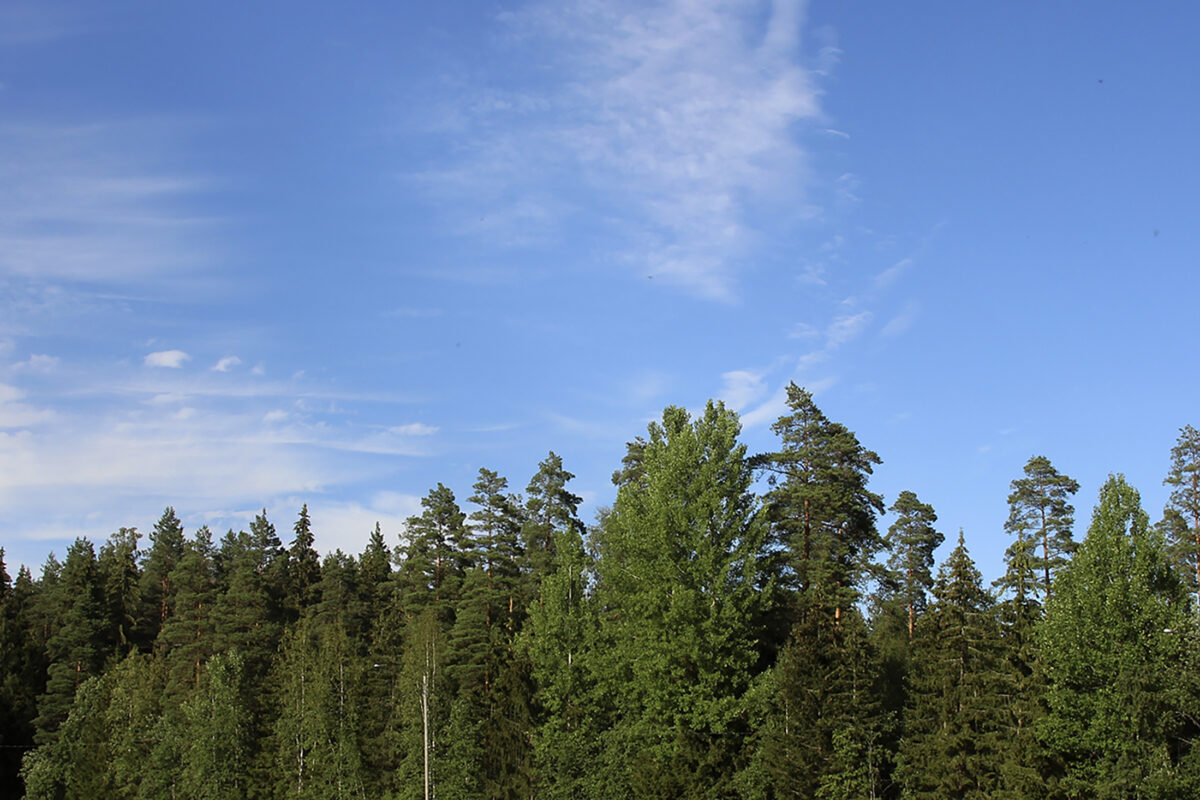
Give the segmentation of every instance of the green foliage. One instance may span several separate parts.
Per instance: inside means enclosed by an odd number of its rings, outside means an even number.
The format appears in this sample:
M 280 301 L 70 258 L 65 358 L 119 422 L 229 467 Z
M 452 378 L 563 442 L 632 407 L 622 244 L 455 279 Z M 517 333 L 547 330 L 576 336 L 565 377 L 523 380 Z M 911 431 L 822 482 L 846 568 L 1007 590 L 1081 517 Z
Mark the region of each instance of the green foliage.
M 897 585 L 899 599 L 906 605 L 908 637 L 912 639 L 918 614 L 925 609 L 925 592 L 933 585 L 932 571 L 935 551 L 945 537 L 933 527 L 938 517 L 931 506 L 921 502 L 912 491 L 902 491 L 889 511 L 897 514 L 897 519 L 890 527 L 885 541 L 891 553 L 888 566 Z
M 941 568 L 934 590 L 935 603 L 915 640 L 905 732 L 898 755 L 897 776 L 907 798 L 971 798 L 981 800 L 997 796 L 1004 788 L 1001 768 L 1006 722 L 1005 702 L 1008 692 L 999 668 L 1000 639 L 990 597 L 982 588 L 980 575 L 969 556 L 960 531 L 959 542 Z
M 755 464 L 768 471 L 771 490 L 767 496 L 768 514 L 788 560 L 783 576 L 802 590 L 819 583 L 827 596 L 838 595 L 834 604 L 845 609 L 857 601 L 857 588 L 871 574 L 870 559 L 882 544 L 875 526 L 876 517 L 885 508 L 881 497 L 866 488 L 873 466 L 882 462 L 877 454 L 863 447 L 848 428 L 827 418 L 815 404 L 810 392 L 792 383 L 787 387 L 788 411 L 771 426 L 781 440 L 781 450 L 755 457 Z
M 1020 569 L 1024 574 L 1010 578 L 1011 587 L 1023 592 L 1026 585 L 1032 586 L 1045 598 L 1052 592 L 1053 577 L 1066 563 L 1076 546 L 1072 536 L 1074 509 L 1068 499 L 1078 491 L 1079 483 L 1055 469 L 1047 458 L 1034 455 L 1024 467 L 1025 477 L 1012 481 L 1012 491 L 1008 498 L 1010 513 L 1005 525 L 1005 530 L 1016 538 L 1017 545 L 1009 551 L 1009 570 Z
M 651 423 L 641 457 L 641 477 L 621 486 L 612 513 L 607 519 L 597 566 L 597 602 L 603 608 L 593 662 L 599 690 L 610 698 L 619 724 L 606 735 L 612 793 L 635 785 L 642 796 L 671 795 L 710 758 L 736 759 L 741 749 L 747 714 L 744 697 L 755 671 L 765 576 L 760 572 L 766 531 L 750 488 L 752 473 L 746 461 L 736 415 L 711 402 L 694 423 L 682 408 L 667 408 L 660 423 Z M 670 764 L 670 776 L 656 772 Z
M 1169 561 L 1161 537 L 1150 528 L 1138 494 L 1121 476 L 1111 476 L 1102 488 L 1089 531 L 1073 562 L 1060 574 L 1039 632 L 1048 683 L 1049 714 L 1042 727 L 1043 737 L 1065 762 L 1067 772 L 1061 786 L 1064 797 L 1129 798 L 1182 796 L 1178 766 L 1184 722 L 1199 708 L 1188 681 L 1180 679 L 1178 665 L 1183 663 L 1193 626 L 1186 607 L 1184 590 Z
M 1163 529 L 1174 549 L 1179 562 L 1187 571 L 1186 578 L 1192 585 L 1194 591 L 1200 592 L 1200 432 L 1190 425 L 1182 427 L 1176 443 L 1171 450 L 1171 464 L 1164 484 L 1172 488 L 1165 514 Z

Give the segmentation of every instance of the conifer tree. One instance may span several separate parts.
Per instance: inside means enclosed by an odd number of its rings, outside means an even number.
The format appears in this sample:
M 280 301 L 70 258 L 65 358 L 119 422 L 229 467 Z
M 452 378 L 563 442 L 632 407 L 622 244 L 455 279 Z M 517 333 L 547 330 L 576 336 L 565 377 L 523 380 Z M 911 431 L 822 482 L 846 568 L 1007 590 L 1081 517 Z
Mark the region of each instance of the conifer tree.
M 935 604 L 916 638 L 905 730 L 898 757 L 897 777 L 904 788 L 904 798 L 968 798 L 980 800 L 997 796 L 1003 789 L 1001 762 L 1005 726 L 1003 698 L 1006 694 L 997 665 L 1000 657 L 999 633 L 990 597 L 982 587 L 981 577 L 967 551 L 961 531 L 958 544 L 941 567 L 934 590 Z
M 207 526 L 202 526 L 187 544 L 183 555 L 169 576 L 175 599 L 173 614 L 163 623 L 157 641 L 157 650 L 161 653 L 169 675 L 165 691 L 173 697 L 181 697 L 185 692 L 199 690 L 203 666 L 215 651 L 215 608 L 217 597 L 213 562 L 211 534 Z
M 379 621 L 390 592 L 391 552 L 385 541 L 379 522 L 376 522 L 374 530 L 370 534 L 367 546 L 358 559 L 360 578 L 358 584 L 360 588 L 362 601 L 366 604 L 366 616 L 370 626 L 376 626 Z
M 1163 484 L 1172 487 L 1165 519 L 1167 532 L 1172 534 L 1171 539 L 1182 556 L 1180 560 L 1189 570 L 1187 577 L 1189 582 L 1194 578 L 1193 589 L 1200 594 L 1200 432 L 1190 425 L 1182 427 L 1176 443 L 1171 450 L 1171 466 Z
M 776 797 L 800 797 L 837 796 L 838 791 L 864 785 L 869 788 L 868 796 L 878 796 L 884 789 L 886 726 L 875 681 L 876 657 L 857 607 L 848 609 L 837 619 L 832 610 L 837 597 L 823 598 L 824 587 L 814 586 L 799 599 L 799 618 L 767 681 L 769 715 L 761 725 L 759 747 L 750 778 L 761 784 L 764 774 Z
M 890 510 L 898 515 L 897 520 L 890 526 L 886 541 L 891 554 L 888 564 L 899 586 L 899 595 L 905 605 L 909 639 L 913 637 L 917 616 L 924 608 L 926 591 L 932 587 L 933 581 L 932 571 L 935 551 L 945 537 L 933 527 L 938 517 L 931 506 L 921 502 L 912 491 L 902 491 Z
M 551 451 L 539 465 L 526 490 L 525 521 L 522 535 L 528 568 L 536 576 L 535 583 L 555 569 L 555 533 L 571 529 L 581 533 L 584 527 L 578 518 L 578 508 L 582 499 L 567 489 L 567 485 L 575 476 L 564 468 L 561 457 Z
M 112 653 L 123 655 L 131 649 L 147 643 L 140 642 L 138 634 L 145 627 L 141 624 L 142 601 L 139 583 L 140 575 L 137 564 L 139 553 L 137 544 L 140 537 L 136 529 L 123 527 L 111 536 L 108 542 L 101 547 L 98 563 L 110 640 L 108 644 Z
M 1018 541 L 1032 546 L 1012 550 L 1012 555 L 1020 555 L 1039 578 L 1029 581 L 1044 598 L 1050 597 L 1054 574 L 1067 563 L 1076 546 L 1072 536 L 1074 509 L 1068 499 L 1078 491 L 1079 485 L 1075 480 L 1058 472 L 1045 456 L 1032 456 L 1024 468 L 1025 477 L 1012 481 L 1012 491 L 1008 498 L 1010 513 L 1005 525 L 1006 531 Z
M 47 673 L 46 691 L 38 700 L 35 741 L 39 744 L 55 740 L 59 726 L 66 718 L 77 689 L 88 678 L 98 673 L 102 662 L 102 646 L 105 629 L 102 598 L 94 549 L 89 541 L 80 537 L 69 548 L 60 583 L 56 588 L 59 599 L 59 625 L 47 643 L 46 650 L 50 661 Z
M 781 440 L 782 449 L 755 457 L 755 463 L 768 472 L 771 489 L 767 496 L 767 508 L 777 536 L 781 541 L 787 560 L 783 574 L 800 591 L 822 583 L 824 596 L 832 598 L 835 616 L 858 600 L 857 589 L 870 572 L 870 560 L 882 543 L 875 526 L 876 515 L 883 512 L 883 499 L 866 488 L 873 466 L 882 462 L 876 453 L 863 447 L 852 432 L 843 425 L 829 420 L 817 407 L 810 392 L 792 383 L 787 387 L 788 411 L 771 426 Z
M 316 602 L 316 587 L 321 578 L 321 559 L 313 547 L 314 539 L 311 529 L 311 523 L 305 503 L 294 526 L 294 538 L 286 558 L 286 578 L 284 607 L 287 620 L 293 622 L 301 616 L 305 610 Z
M 406 522 L 406 543 L 396 576 L 401 605 L 409 618 L 415 617 L 426 605 L 435 604 L 439 620 L 448 621 L 458 594 L 465 567 L 474 553 L 464 515 L 459 507 L 451 490 L 440 483 L 421 501 L 423 511 L 421 515 L 410 517 Z
M 34 719 L 36 715 L 35 697 L 41 693 L 46 667 L 41 663 L 40 650 L 30 635 L 27 611 L 33 590 L 29 571 L 23 566 L 19 569 L 16 583 L 11 582 L 4 563 L 4 550 L 0 547 L 0 798 L 21 797 L 19 774 L 23 750 L 32 743 Z
M 172 507 L 168 505 L 149 535 L 151 546 L 145 554 L 146 558 L 142 573 L 142 596 L 146 604 L 145 617 L 147 621 L 147 640 L 153 641 L 162 625 L 170 614 L 173 595 L 170 574 L 184 554 L 185 542 L 183 526 Z

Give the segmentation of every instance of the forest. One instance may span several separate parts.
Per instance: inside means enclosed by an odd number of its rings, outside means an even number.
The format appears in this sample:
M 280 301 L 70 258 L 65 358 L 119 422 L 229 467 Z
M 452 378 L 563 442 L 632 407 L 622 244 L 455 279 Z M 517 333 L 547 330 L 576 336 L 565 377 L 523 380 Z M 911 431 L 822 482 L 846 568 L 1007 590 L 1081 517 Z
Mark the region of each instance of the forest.
M 906 490 L 888 504 L 868 486 L 879 456 L 816 406 L 811 392 L 792 384 L 774 452 L 748 454 L 736 413 L 713 401 L 695 415 L 673 406 L 631 443 L 613 476 L 616 500 L 585 525 L 562 458 L 549 452 L 521 494 L 498 473 L 482 468 L 464 503 L 438 482 L 394 543 L 376 526 L 363 553 L 318 555 L 306 505 L 284 538 L 263 511 L 245 531 L 186 530 L 169 507 L 147 535 L 122 527 L 98 547 L 83 537 L 34 575 L 23 566 L 10 578 L 0 549 L 0 798 L 439 798 L 714 798 L 836 800 L 891 798 L 1200 798 L 1200 639 L 1195 608 L 1200 540 L 1200 431 L 1185 426 L 1163 464 L 1171 501 L 1155 523 L 1121 474 L 1110 475 L 1080 536 L 1075 535 L 1076 482 L 1037 454 L 1011 482 L 1003 577 L 986 586 L 962 539 L 940 565 L 933 554 L 944 540 L 934 508 Z

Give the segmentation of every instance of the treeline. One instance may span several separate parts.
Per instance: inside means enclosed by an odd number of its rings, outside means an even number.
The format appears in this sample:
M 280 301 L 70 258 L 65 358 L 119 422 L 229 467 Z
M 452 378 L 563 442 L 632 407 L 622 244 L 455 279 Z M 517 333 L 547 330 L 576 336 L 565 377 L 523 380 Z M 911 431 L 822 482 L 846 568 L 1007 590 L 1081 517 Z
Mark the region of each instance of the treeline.
M 1006 571 L 994 587 L 985 587 L 962 539 L 936 571 L 933 554 L 943 540 L 934 509 L 907 490 L 894 499 L 888 531 L 876 527 L 886 503 L 867 486 L 878 457 L 792 385 L 775 452 L 749 456 L 735 414 L 712 402 L 697 418 L 674 406 L 631 443 L 614 479 L 617 500 L 586 527 L 560 457 L 550 453 L 520 496 L 497 473 L 481 468 L 465 512 L 450 489 L 438 483 L 393 549 L 377 526 L 362 554 L 317 556 L 305 506 L 286 546 L 264 512 L 244 531 L 215 538 L 203 527 L 188 536 L 170 507 L 146 538 L 123 528 L 98 549 L 79 538 L 60 563 L 51 555 L 37 580 L 23 566 L 13 581 L 0 565 L 0 796 L 39 798 L 747 798 L 1200 798 L 1200 640 L 1194 608 L 1200 523 L 1200 432 L 1184 427 L 1170 463 L 1171 502 L 1153 527 L 1134 490 L 1118 475 L 1106 482 L 1082 543 L 1073 537 L 1076 482 L 1036 456 L 1011 486 Z

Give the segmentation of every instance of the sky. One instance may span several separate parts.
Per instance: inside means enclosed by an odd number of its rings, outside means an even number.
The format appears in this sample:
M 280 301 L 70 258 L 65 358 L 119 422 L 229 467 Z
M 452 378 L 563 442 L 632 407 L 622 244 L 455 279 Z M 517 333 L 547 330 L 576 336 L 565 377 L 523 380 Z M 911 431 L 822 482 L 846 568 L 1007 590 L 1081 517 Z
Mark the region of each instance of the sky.
M 699 410 L 712 397 L 739 411 L 750 452 L 770 451 L 789 381 L 811 388 L 821 409 L 882 457 L 870 484 L 889 504 L 906 488 L 934 507 L 949 544 L 960 528 L 986 580 L 1002 573 L 1009 485 L 1036 454 L 1079 481 L 1075 533 L 1082 538 L 1106 475 L 1124 472 L 1156 520 L 1168 495 L 1162 484 L 1179 427 L 1199 423 L 1195 256 L 1200 252 L 1200 55 L 1194 46 L 1200 7 L 1192 3 L 915 3 L 571 0 L 425 3 L 68 3 L 10 0 L 0 5 L 0 539 L 11 574 L 84 535 L 98 545 L 123 525 L 147 533 L 169 504 L 188 528 L 241 529 L 264 508 L 285 541 L 306 502 L 319 549 L 361 553 L 377 520 L 393 547 L 424 495 L 441 481 L 465 503 L 480 467 L 496 470 L 521 492 L 550 450 L 561 456 L 589 519 L 616 496 L 610 480 L 629 442 L 670 404 Z

